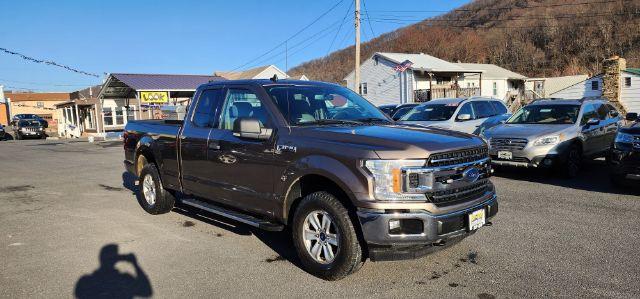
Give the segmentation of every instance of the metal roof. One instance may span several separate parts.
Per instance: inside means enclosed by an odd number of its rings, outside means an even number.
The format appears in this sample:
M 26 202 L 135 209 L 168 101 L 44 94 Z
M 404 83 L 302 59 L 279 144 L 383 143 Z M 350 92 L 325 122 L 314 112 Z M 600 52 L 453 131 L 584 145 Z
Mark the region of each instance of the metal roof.
M 100 92 L 98 97 L 107 98 L 127 98 L 134 97 L 136 91 L 176 91 L 193 92 L 200 85 L 213 81 L 226 80 L 220 76 L 200 75 L 188 75 L 166 74 L 139 74 L 117 73 L 111 73 L 108 77 Z
M 422 70 L 432 72 L 452 72 L 456 73 L 473 72 L 484 72 L 480 69 L 474 70 L 466 69 L 453 63 L 422 53 L 417 54 L 399 53 L 391 53 L 379 52 L 374 55 L 378 55 L 398 64 L 402 63 L 408 59 L 412 64 L 410 68 L 416 70 Z
M 523 75 L 519 74 L 503 68 L 493 64 L 468 63 L 455 63 L 464 69 L 473 70 L 483 70 L 482 77 L 484 79 L 513 79 L 522 80 L 527 78 Z
M 623 71 L 630 73 L 638 75 L 640 75 L 640 68 L 627 68 Z
M 224 80 L 224 78 L 218 76 L 200 75 L 179 75 L 157 74 L 136 74 L 114 73 L 111 75 L 131 88 L 137 90 L 195 90 L 200 85 L 211 81 L 220 80 Z

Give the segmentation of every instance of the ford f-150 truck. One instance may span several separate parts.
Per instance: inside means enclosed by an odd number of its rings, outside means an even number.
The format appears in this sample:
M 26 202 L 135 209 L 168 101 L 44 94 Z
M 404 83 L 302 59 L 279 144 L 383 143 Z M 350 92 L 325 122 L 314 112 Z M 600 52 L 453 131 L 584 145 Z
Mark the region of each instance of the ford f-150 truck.
M 260 80 L 219 81 L 202 85 L 195 91 L 184 121 L 166 120 L 132 121 L 127 124 L 124 135 L 125 167 L 138 177 L 139 201 L 144 210 L 152 214 L 168 213 L 177 201 L 265 230 L 290 232 L 299 258 L 306 271 L 327 280 L 340 279 L 358 270 L 367 258 L 375 261 L 413 258 L 456 243 L 491 221 L 498 211 L 497 198 L 489 178 L 491 174 L 487 145 L 482 139 L 468 134 L 439 129 L 397 124 L 365 99 L 346 88 L 328 82 Z

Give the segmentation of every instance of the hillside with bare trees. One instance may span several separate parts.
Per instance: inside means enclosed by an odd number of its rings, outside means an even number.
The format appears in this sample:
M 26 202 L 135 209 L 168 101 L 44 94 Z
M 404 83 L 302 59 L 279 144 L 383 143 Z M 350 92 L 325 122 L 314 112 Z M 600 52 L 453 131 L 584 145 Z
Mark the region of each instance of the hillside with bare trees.
M 531 77 L 598 73 L 603 59 L 616 55 L 626 58 L 629 67 L 640 66 L 640 1 L 620 0 L 478 0 L 444 15 L 420 21 L 418 11 L 414 15 L 390 11 L 385 13 L 363 15 L 363 21 L 404 23 L 413 24 L 382 35 L 362 44 L 362 61 L 376 52 L 424 53 L 451 61 L 495 64 Z M 331 53 L 325 57 L 306 62 L 290 70 L 291 75 L 305 74 L 312 79 L 339 83 L 354 67 L 354 46 Z

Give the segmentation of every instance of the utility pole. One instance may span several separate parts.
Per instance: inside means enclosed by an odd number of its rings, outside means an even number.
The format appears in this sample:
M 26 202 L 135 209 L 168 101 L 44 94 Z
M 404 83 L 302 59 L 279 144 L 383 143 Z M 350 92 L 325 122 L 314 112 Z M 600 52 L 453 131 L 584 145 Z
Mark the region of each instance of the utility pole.
M 360 0 L 355 0 L 355 69 L 354 76 L 355 74 L 354 85 L 355 90 L 360 94 L 361 93 L 360 86 Z
M 285 73 L 289 74 L 288 73 L 288 41 L 285 41 Z

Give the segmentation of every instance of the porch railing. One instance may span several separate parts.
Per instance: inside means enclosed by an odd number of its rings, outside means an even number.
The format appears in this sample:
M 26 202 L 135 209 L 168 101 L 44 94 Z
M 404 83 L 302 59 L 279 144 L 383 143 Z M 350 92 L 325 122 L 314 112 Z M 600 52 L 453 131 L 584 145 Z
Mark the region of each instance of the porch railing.
M 436 87 L 431 89 L 419 89 L 414 91 L 414 102 L 424 102 L 429 101 L 433 99 L 446 98 L 468 97 L 475 96 L 480 96 L 480 87 L 460 88 Z

